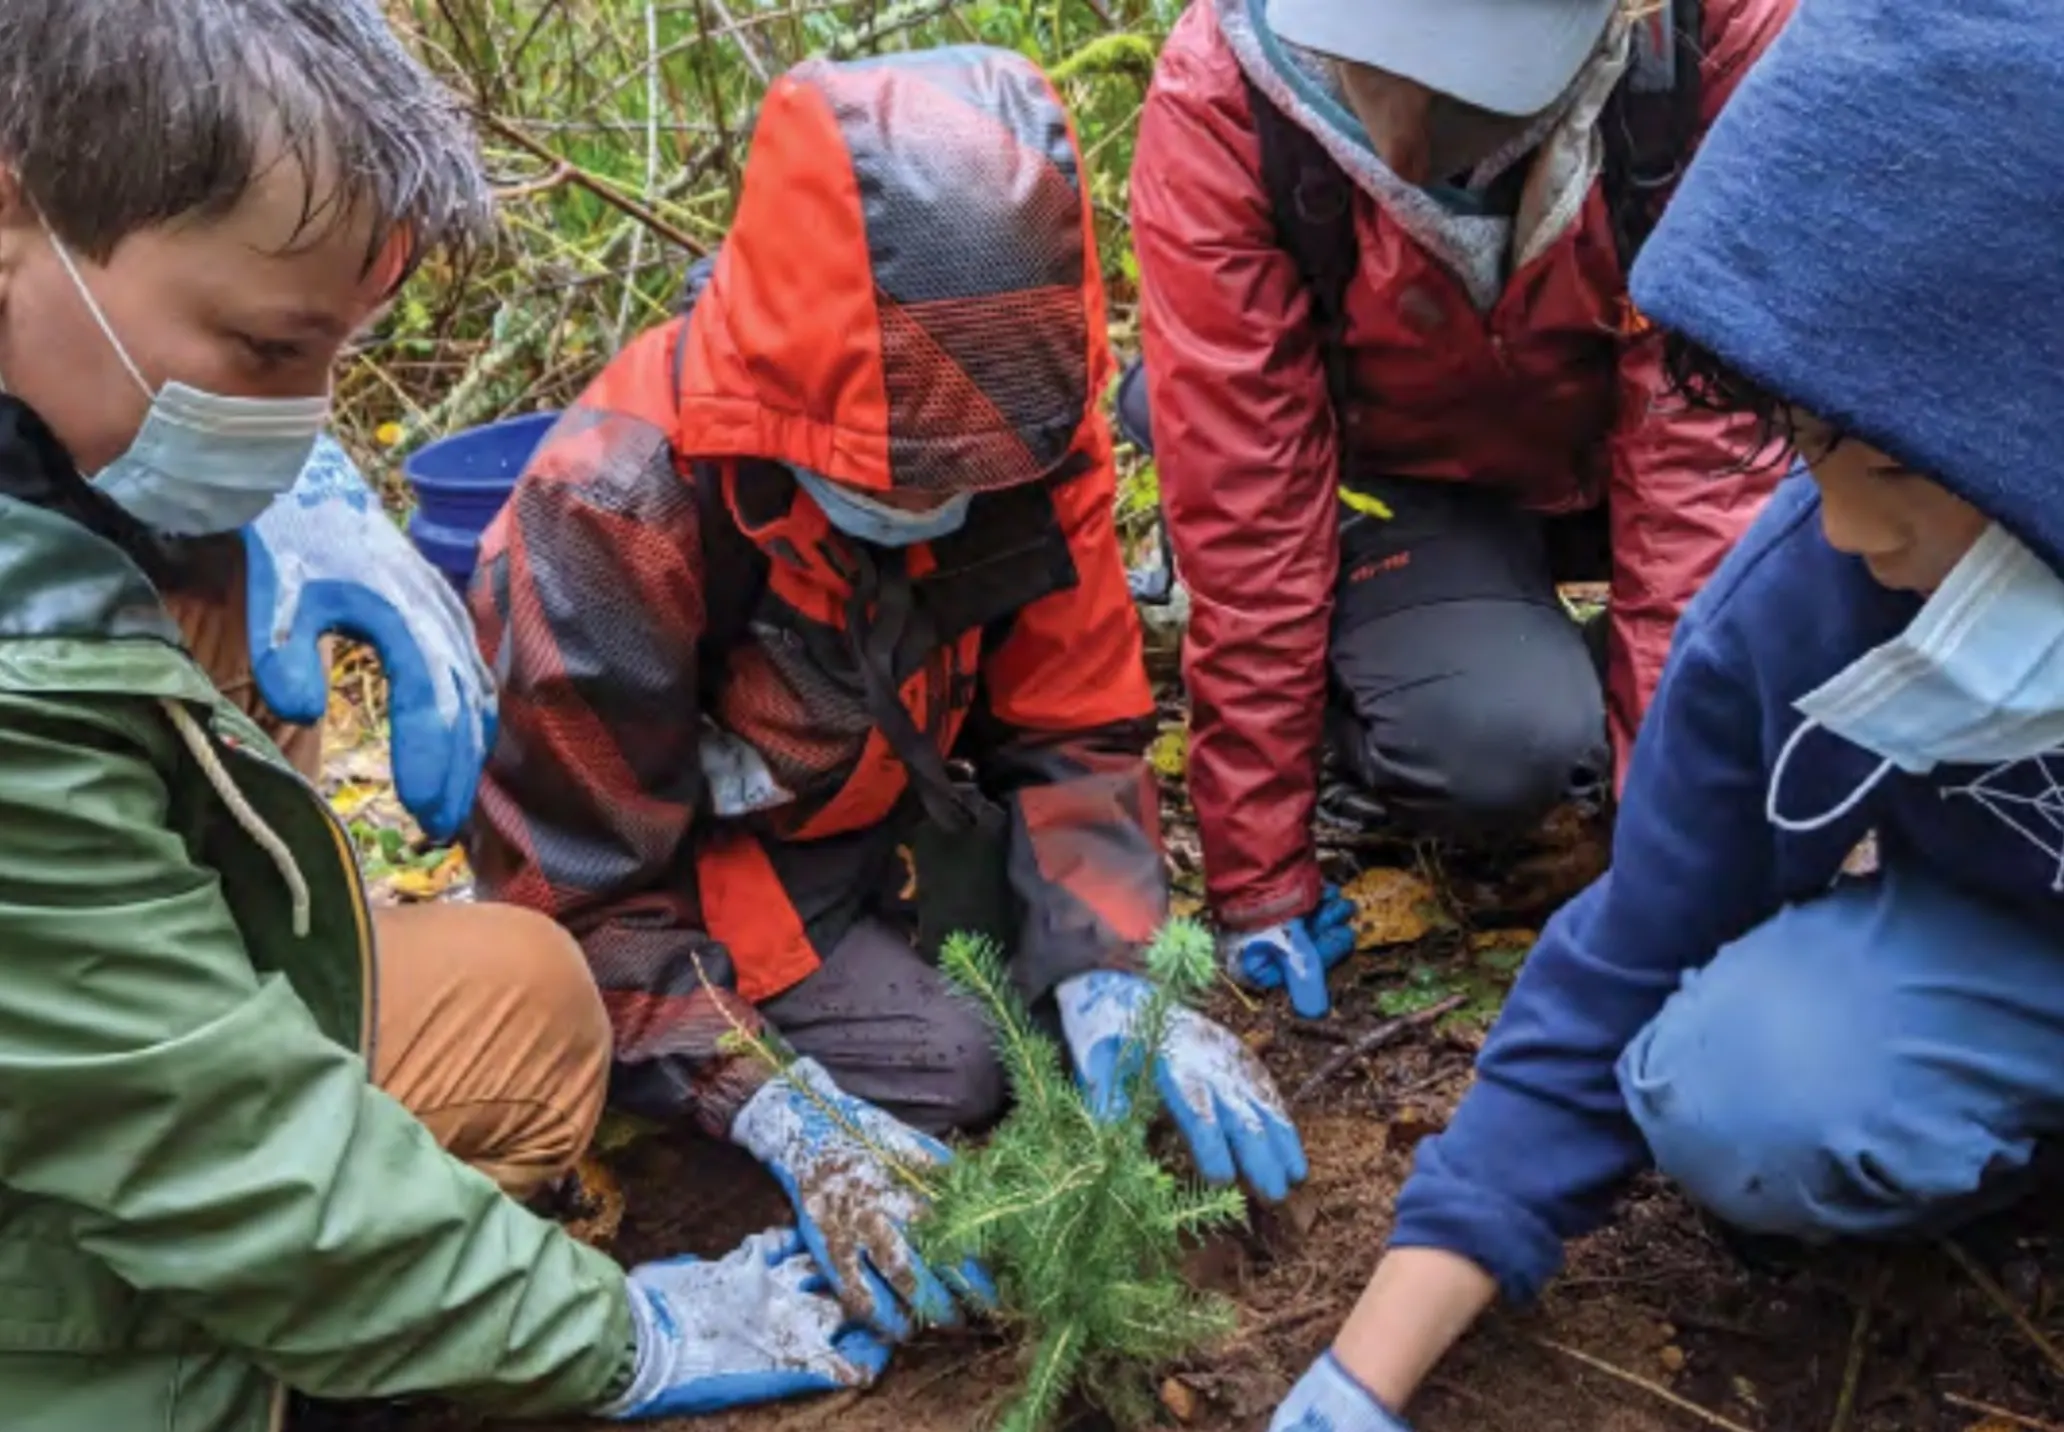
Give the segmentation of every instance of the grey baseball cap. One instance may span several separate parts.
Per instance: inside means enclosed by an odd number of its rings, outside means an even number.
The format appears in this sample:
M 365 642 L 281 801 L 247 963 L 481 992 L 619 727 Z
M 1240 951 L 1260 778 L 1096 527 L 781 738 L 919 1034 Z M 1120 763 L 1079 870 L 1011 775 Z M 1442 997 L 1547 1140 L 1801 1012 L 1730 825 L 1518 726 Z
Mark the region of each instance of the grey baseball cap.
M 1266 22 L 1281 40 L 1311 51 L 1384 70 L 1493 113 L 1522 117 L 1544 110 L 1563 93 L 1598 46 L 1622 0 L 1266 0 Z

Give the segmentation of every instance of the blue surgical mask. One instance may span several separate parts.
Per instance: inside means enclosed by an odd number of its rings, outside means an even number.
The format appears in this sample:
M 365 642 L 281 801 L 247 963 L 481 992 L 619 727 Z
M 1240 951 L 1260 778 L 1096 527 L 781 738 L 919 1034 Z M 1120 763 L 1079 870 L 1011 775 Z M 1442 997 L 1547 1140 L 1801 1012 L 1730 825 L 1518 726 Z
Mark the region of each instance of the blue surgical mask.
M 798 466 L 792 469 L 799 483 L 816 502 L 832 526 L 857 541 L 884 547 L 906 547 L 942 538 L 960 529 L 965 523 L 973 495 L 962 491 L 935 508 L 922 511 L 906 511 L 883 504 L 850 487 Z
M 1772 773 L 1766 812 L 1774 826 L 1791 831 L 1817 830 L 1849 814 L 1894 769 L 1922 775 L 1941 765 L 2012 763 L 2064 747 L 2064 580 L 2007 530 L 1995 524 L 1978 540 L 1901 635 L 1869 652 L 1794 704 L 1807 719 L 1787 742 Z M 1882 764 L 1840 806 L 1820 816 L 1792 820 L 1779 811 L 1779 791 L 1785 769 L 1805 736 L 1821 728 L 1879 756 Z
M 154 391 L 113 329 L 64 244 L 51 234 L 52 242 L 74 285 L 119 358 L 151 403 L 136 439 L 122 455 L 91 479 L 98 490 L 146 526 L 172 536 L 199 536 L 236 531 L 257 518 L 297 482 L 330 415 L 329 395 L 295 399 L 259 399 L 218 396 L 174 381 Z

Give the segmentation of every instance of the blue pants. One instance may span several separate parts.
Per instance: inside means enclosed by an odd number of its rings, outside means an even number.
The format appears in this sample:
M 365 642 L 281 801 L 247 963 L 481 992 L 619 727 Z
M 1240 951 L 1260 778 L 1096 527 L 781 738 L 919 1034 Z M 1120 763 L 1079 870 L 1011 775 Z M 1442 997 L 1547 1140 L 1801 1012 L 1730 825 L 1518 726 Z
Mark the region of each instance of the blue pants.
M 1814 1240 L 1932 1232 L 2006 1203 L 2025 1186 L 2037 1143 L 2064 1130 L 2064 941 L 1917 872 L 1888 869 L 1877 880 L 1845 881 L 1824 897 L 1787 908 L 1687 976 L 1656 1018 L 1628 1046 L 1617 1067 L 1621 1089 L 1660 1169 L 1723 1220 L 1752 1232 Z

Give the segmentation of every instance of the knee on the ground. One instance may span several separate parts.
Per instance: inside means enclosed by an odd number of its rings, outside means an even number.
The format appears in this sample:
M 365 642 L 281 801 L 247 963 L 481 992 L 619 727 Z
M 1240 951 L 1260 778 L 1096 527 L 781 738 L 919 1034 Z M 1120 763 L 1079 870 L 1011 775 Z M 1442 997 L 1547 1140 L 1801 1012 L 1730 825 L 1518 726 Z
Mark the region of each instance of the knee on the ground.
M 1460 703 L 1446 698 L 1462 692 L 1436 684 L 1410 715 L 1414 753 L 1390 752 L 1389 763 L 1421 774 L 1420 790 L 1404 792 L 1399 805 L 1431 834 L 1462 840 L 1491 840 L 1524 834 L 1573 793 L 1603 783 L 1609 763 L 1602 702 Z M 1368 739 L 1381 742 L 1384 733 L 1370 732 Z
M 1714 963 L 1695 973 L 1630 1044 L 1617 1065 L 1620 1088 L 1660 1170 L 1712 1213 L 1745 1231 L 1818 1241 L 1841 1236 L 1884 1236 L 1917 1224 L 1949 1195 L 1976 1185 L 1983 1169 L 1962 1167 L 1962 1152 L 1928 1136 L 1925 1115 L 1900 1106 L 1898 1056 L 1867 1034 L 1868 1021 L 1849 1022 L 1839 960 L 1824 960 L 1786 936 L 1782 918 L 1727 950 Z
M 471 907 L 489 928 L 480 932 L 479 951 L 489 968 L 481 976 L 505 983 L 520 994 L 519 1007 L 534 1014 L 531 1056 L 567 1072 L 572 1086 L 561 1091 L 569 1120 L 552 1138 L 558 1146 L 549 1151 L 570 1165 L 584 1150 L 603 1109 L 613 1051 L 613 1033 L 597 984 L 579 943 L 561 925 L 536 911 L 516 906 L 484 904 Z

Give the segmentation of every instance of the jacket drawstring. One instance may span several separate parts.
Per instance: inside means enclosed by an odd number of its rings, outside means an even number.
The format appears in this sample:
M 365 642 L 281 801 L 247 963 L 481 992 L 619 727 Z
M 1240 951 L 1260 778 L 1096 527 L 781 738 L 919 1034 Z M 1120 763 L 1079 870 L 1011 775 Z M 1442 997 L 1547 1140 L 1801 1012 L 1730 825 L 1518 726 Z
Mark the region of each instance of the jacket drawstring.
M 284 841 L 255 810 L 224 767 L 206 732 L 180 702 L 165 698 L 159 702 L 192 755 L 200 765 L 212 789 L 225 803 L 237 824 L 264 850 L 285 882 L 292 901 L 292 926 L 295 938 L 306 938 L 310 931 L 312 902 L 309 886 L 292 853 Z

